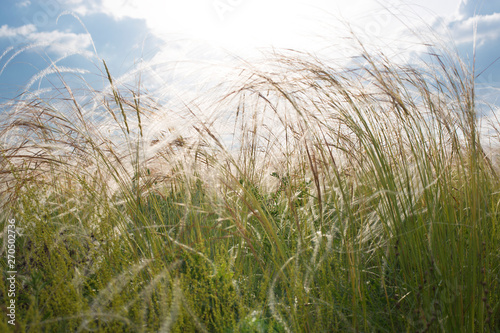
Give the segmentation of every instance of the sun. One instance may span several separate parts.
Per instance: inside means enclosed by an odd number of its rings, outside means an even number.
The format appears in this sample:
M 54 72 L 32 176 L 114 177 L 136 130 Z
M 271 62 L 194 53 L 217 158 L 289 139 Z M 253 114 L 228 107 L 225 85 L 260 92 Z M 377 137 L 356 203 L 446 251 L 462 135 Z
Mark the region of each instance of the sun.
M 307 22 L 307 15 L 303 14 L 312 8 L 305 3 L 295 0 L 284 1 L 246 0 L 195 0 L 173 1 L 149 0 L 104 0 L 102 4 L 108 14 L 116 18 L 130 17 L 144 20 L 153 33 L 166 39 L 179 38 L 186 38 L 206 42 L 232 51 L 245 50 L 266 47 L 293 47 L 298 41 L 298 33 L 315 29 L 311 22 Z

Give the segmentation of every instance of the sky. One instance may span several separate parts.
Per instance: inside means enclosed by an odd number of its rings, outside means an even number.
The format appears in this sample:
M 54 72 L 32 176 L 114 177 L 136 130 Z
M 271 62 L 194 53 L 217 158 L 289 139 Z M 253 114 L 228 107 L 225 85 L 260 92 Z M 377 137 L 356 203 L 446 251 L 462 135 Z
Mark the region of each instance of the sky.
M 482 73 L 477 79 L 480 88 L 484 87 L 484 96 L 489 102 L 497 103 L 498 90 L 489 89 L 500 85 L 500 35 L 500 0 L 424 0 L 418 1 L 396 0 L 385 1 L 365 0 L 190 0 L 175 1 L 166 0 L 0 0 L 0 103 L 12 98 L 28 88 L 33 90 L 48 85 L 56 74 L 51 69 L 53 63 L 69 75 L 88 75 L 100 72 L 103 58 L 115 77 L 128 73 L 145 59 L 160 73 L 157 84 L 169 83 L 174 85 L 186 79 L 156 68 L 175 68 L 179 72 L 182 65 L 192 72 L 191 82 L 195 82 L 199 73 L 196 66 L 225 61 L 230 58 L 250 58 L 268 50 L 286 48 L 322 54 L 332 54 L 350 48 L 345 38 L 346 24 L 376 47 L 386 50 L 390 48 L 404 50 L 408 57 L 425 51 L 420 43 L 407 31 L 434 33 L 438 36 L 451 39 L 464 59 L 471 59 L 475 44 L 476 74 Z M 99 75 L 86 79 L 89 85 L 99 85 Z M 474 26 L 478 30 L 474 39 Z

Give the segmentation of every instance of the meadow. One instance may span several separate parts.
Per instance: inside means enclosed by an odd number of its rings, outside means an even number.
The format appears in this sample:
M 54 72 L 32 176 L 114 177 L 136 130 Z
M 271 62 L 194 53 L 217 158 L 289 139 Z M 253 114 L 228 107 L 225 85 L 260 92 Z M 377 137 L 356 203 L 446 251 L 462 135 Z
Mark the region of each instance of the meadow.
M 272 53 L 259 65 L 242 64 L 238 76 L 216 87 L 212 92 L 167 109 L 136 80 L 136 85 L 125 84 L 111 74 L 105 61 L 95 65 L 106 85 L 102 90 L 76 89 L 71 85 L 78 73 L 55 65 L 51 70 L 58 84 L 50 98 L 28 92 L 3 105 L 0 126 L 0 186 L 2 257 L 6 257 L 8 220 L 15 218 L 19 234 L 16 240 L 16 328 L 8 324 L 8 317 L 1 315 L 0 332 L 484 332 L 500 330 L 500 190 L 498 144 L 485 145 L 486 138 L 498 143 L 500 122 L 492 121 L 485 127 L 478 111 L 474 71 L 453 53 L 434 48 L 420 64 L 400 64 L 382 53 L 370 53 L 359 44 L 359 55 L 348 67 L 339 68 L 308 53 L 292 52 Z M 3 260 L 0 293 L 2 311 L 7 311 L 7 262 Z M 231 128 L 230 137 L 221 130 Z

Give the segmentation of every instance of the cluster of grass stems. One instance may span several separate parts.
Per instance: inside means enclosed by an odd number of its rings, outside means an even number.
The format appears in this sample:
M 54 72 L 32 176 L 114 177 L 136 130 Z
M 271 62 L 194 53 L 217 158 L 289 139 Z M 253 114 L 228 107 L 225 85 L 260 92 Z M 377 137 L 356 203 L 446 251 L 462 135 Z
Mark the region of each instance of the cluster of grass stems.
M 396 64 L 382 54 L 368 54 L 360 45 L 360 56 L 342 70 L 309 54 L 294 52 L 275 55 L 258 69 L 247 65 L 221 94 L 221 89 L 204 99 L 167 108 L 138 86 L 131 87 L 113 78 L 104 62 L 101 67 L 107 86 L 101 92 L 88 88 L 81 97 L 64 79 L 64 69 L 52 68 L 63 83 L 51 99 L 28 93 L 3 105 L 0 128 L 0 172 L 2 255 L 6 255 L 6 219 L 15 217 L 20 235 L 17 239 L 17 331 L 180 332 L 402 332 L 482 332 L 500 330 L 500 182 L 492 148 L 483 148 L 474 88 L 474 74 L 455 57 L 433 52 L 425 65 Z M 0 282 L 1 307 L 6 304 L 7 279 Z M 0 331 L 12 330 L 5 316 L 1 316 Z M 185 121 L 174 126 L 165 121 L 176 115 Z M 229 142 L 220 128 L 229 128 L 233 128 Z M 494 123 L 491 135 L 499 135 Z

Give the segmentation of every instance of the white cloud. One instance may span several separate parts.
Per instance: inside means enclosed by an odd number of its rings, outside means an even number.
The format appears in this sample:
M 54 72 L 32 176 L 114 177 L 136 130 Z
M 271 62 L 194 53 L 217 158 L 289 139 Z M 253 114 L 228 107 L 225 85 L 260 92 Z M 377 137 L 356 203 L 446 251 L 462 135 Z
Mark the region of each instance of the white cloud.
M 488 42 L 496 40 L 500 38 L 500 12 L 488 15 L 479 15 L 450 23 L 450 28 L 457 44 L 468 43 L 472 43 L 474 39 L 474 31 L 476 25 L 477 29 L 476 41 L 479 47 Z
M 500 2 L 493 0 L 462 0 L 459 9 L 460 19 L 466 19 L 472 17 L 476 15 L 487 15 L 496 13 L 500 13 Z
M 18 36 L 26 36 L 30 34 L 35 32 L 37 29 L 33 24 L 30 24 L 15 28 L 14 28 L 7 26 L 9 25 L 4 25 L 0 27 L 0 38 L 4 37 L 9 38 L 14 38 Z
M 61 1 L 61 4 L 65 9 L 78 15 L 84 16 L 97 13 L 102 13 L 101 7 L 100 0 L 64 0 L 64 2 Z M 55 1 L 59 1 L 61 0 L 57 0 Z
M 91 38 L 86 34 L 77 34 L 70 32 L 62 32 L 57 30 L 44 32 L 37 31 L 37 27 L 32 24 L 28 24 L 20 27 L 10 27 L 7 25 L 0 26 L 0 38 L 8 38 L 15 44 L 19 44 L 23 43 L 45 45 L 48 52 L 61 56 L 74 52 L 87 50 L 91 44 Z
M 33 33 L 28 36 L 28 40 L 34 43 L 41 43 L 48 46 L 48 51 L 55 54 L 59 55 L 63 55 L 74 52 L 87 50 L 91 45 L 91 41 L 90 37 L 86 34 L 78 34 L 67 32 L 56 31 L 44 32 L 39 32 Z

